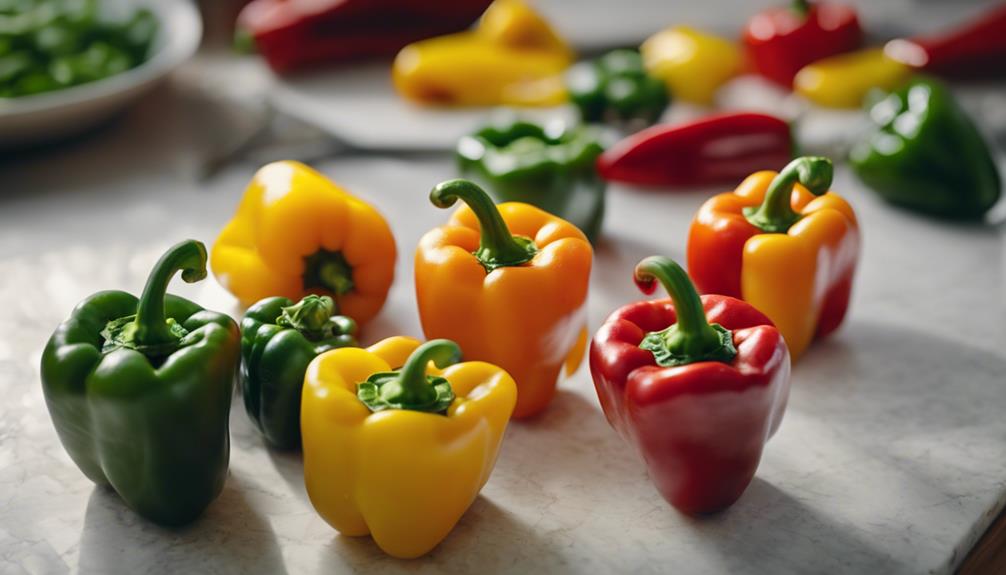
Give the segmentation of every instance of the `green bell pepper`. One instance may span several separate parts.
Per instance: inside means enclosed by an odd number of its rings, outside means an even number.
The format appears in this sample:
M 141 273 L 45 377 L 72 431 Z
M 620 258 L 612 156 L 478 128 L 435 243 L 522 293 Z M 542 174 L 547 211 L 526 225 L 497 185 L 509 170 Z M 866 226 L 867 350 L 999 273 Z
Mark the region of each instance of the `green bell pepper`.
M 297 448 L 300 444 L 300 415 L 301 393 L 307 365 L 318 355 L 335 348 L 356 346 L 356 323 L 349 317 L 336 315 L 336 303 L 328 296 L 308 295 L 296 304 L 286 297 L 274 297 L 263 299 L 249 308 L 241 324 L 241 389 L 247 413 L 270 445 L 285 449 Z
M 944 85 L 932 79 L 920 77 L 869 106 L 869 115 L 875 127 L 850 149 L 850 162 L 859 178 L 889 202 L 927 214 L 954 219 L 978 219 L 997 202 L 1000 196 L 1001 179 L 990 151 L 978 130 Z
M 566 84 L 571 102 L 578 108 L 583 121 L 639 124 L 648 125 L 657 121 L 670 102 L 671 97 L 663 81 L 651 76 L 646 72 L 641 55 L 636 50 L 618 49 L 605 54 L 597 60 L 578 63 L 567 71 Z
M 484 128 L 459 140 L 456 155 L 461 175 L 476 182 L 490 192 L 496 202 L 518 201 L 534 205 L 575 225 L 593 241 L 599 234 L 604 212 L 606 184 L 598 175 L 595 164 L 603 149 L 595 129 L 584 126 L 571 128 L 555 125 L 545 127 L 525 121 L 507 120 Z
M 135 512 L 161 525 L 181 525 L 196 519 L 221 491 L 227 474 L 229 455 L 229 410 L 238 362 L 239 336 L 235 322 L 226 315 L 204 310 L 191 301 L 164 293 L 170 280 L 180 270 L 186 283 L 201 280 L 206 276 L 206 250 L 201 242 L 190 240 L 175 245 L 156 264 L 139 299 L 123 291 L 101 291 L 82 301 L 52 335 L 42 355 L 41 376 L 46 404 L 62 444 L 82 472 L 95 483 L 111 486 Z

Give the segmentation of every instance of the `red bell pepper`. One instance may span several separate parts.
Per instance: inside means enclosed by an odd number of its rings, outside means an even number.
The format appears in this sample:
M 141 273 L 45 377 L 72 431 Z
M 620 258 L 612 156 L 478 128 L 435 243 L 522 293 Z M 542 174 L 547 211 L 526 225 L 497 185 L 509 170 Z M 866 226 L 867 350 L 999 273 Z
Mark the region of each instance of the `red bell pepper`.
M 884 47 L 885 55 L 904 64 L 936 74 L 955 77 L 990 78 L 1006 76 L 1006 3 L 984 14 L 977 19 L 962 26 L 939 35 L 893 40 Z
M 340 62 L 395 54 L 406 45 L 422 39 L 462 30 L 468 27 L 485 11 L 492 0 L 253 0 L 238 15 L 238 37 L 251 37 L 258 51 L 275 71 L 284 72 L 311 65 Z
M 756 15 L 749 20 L 743 31 L 743 40 L 752 64 L 759 74 L 786 88 L 791 88 L 794 77 L 801 68 L 823 58 L 855 49 L 860 45 L 863 36 L 856 11 L 850 6 L 825 2 L 810 2 L 806 0 L 796 0 L 789 6 L 772 8 Z
M 644 293 L 652 293 L 659 280 L 672 298 L 637 302 L 619 309 L 608 318 L 590 344 L 590 366 L 595 387 L 608 422 L 640 450 L 658 490 L 669 503 L 682 512 L 692 514 L 713 512 L 728 507 L 740 497 L 757 471 L 764 445 L 780 424 L 789 394 L 790 358 L 784 339 L 768 318 L 747 303 L 727 296 L 709 295 L 700 298 L 683 269 L 669 258 L 654 256 L 642 260 L 635 269 L 635 282 Z
M 789 124 L 783 120 L 773 116 L 757 113 L 725 113 L 678 125 L 657 125 L 641 131 L 622 140 L 600 156 L 597 165 L 600 175 L 606 180 L 639 185 L 662 186 L 696 186 L 735 182 L 766 166 L 781 168 L 792 158 L 795 148 Z

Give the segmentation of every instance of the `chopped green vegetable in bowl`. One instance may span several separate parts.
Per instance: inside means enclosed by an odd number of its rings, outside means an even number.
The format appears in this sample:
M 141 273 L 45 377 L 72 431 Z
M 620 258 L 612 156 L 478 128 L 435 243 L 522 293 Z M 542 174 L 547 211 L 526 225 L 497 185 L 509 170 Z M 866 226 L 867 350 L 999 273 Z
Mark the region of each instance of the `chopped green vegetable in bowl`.
M 158 26 L 157 18 L 148 9 L 139 9 L 125 19 L 111 20 L 101 17 L 98 0 L 0 0 L 0 98 L 13 98 L 57 90 L 99 80 L 139 66 L 148 59 Z

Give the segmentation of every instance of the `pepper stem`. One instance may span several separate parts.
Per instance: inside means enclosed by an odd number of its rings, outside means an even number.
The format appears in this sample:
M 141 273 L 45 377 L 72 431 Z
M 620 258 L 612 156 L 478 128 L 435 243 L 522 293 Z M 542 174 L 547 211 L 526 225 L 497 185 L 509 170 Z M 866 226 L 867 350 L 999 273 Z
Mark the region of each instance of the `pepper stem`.
M 306 296 L 297 303 L 291 306 L 281 308 L 281 313 L 275 324 L 295 329 L 312 339 L 320 339 L 332 333 L 335 322 L 332 316 L 336 313 L 336 304 L 330 296 L 320 296 L 311 294 Z
M 133 322 L 132 338 L 137 348 L 153 348 L 172 344 L 179 339 L 177 330 L 173 330 L 166 317 L 164 301 L 168 284 L 175 274 L 181 270 L 182 279 L 187 283 L 198 282 L 206 277 L 207 252 L 203 243 L 195 240 L 187 240 L 175 245 L 166 252 L 155 265 L 149 276 L 138 304 L 135 318 Z
M 761 205 L 744 208 L 744 215 L 751 224 L 768 233 L 784 233 L 802 217 L 792 209 L 791 198 L 793 187 L 796 183 L 800 183 L 816 196 L 826 193 L 832 183 L 833 175 L 833 166 L 831 160 L 825 157 L 805 156 L 791 161 L 771 182 Z
M 433 361 L 436 366 L 442 368 L 458 362 L 461 356 L 461 350 L 455 342 L 444 339 L 436 339 L 422 344 L 410 355 L 401 370 L 373 374 L 364 382 L 358 384 L 358 397 L 370 410 L 375 412 L 387 409 L 404 409 L 436 413 L 445 413 L 455 397 L 449 382 L 445 378 L 425 375 L 428 362 Z
M 661 331 L 648 333 L 638 347 L 652 352 L 659 366 L 679 366 L 701 361 L 713 361 L 730 362 L 737 354 L 730 331 L 717 324 L 710 324 L 706 317 L 701 298 L 685 271 L 672 259 L 660 256 L 651 256 L 642 260 L 635 268 L 634 278 L 641 291 L 648 294 L 653 293 L 659 280 L 672 299 L 677 318 L 676 323 Z
M 809 0 L 793 0 L 792 5 L 793 11 L 802 16 L 806 16 L 809 12 L 810 8 L 810 4 Z
M 328 291 L 338 296 L 344 295 L 352 291 L 355 287 L 355 283 L 353 279 L 353 269 L 341 252 L 320 249 L 316 252 L 305 258 L 305 270 L 302 279 L 304 290 L 319 288 Z
M 512 235 L 495 204 L 484 190 L 473 182 L 462 179 L 455 179 L 440 183 L 430 192 L 430 201 L 439 208 L 448 208 L 453 206 L 459 198 L 468 205 L 478 219 L 481 231 L 480 244 L 474 254 L 488 273 L 500 267 L 519 266 L 532 260 L 537 252 L 537 247 L 530 238 Z

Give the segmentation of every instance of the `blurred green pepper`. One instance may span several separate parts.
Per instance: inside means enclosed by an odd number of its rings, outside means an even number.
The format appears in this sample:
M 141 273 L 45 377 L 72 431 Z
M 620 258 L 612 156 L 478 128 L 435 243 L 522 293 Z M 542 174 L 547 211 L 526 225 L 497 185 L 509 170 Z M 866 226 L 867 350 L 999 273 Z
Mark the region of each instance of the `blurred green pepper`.
M 640 54 L 633 50 L 620 49 L 609 52 L 595 61 L 581 62 L 570 68 L 565 77 L 570 100 L 579 109 L 582 119 L 587 122 L 642 123 L 646 125 L 654 123 L 661 115 L 670 101 L 670 95 L 664 82 L 647 74 Z
M 850 163 L 859 178 L 887 201 L 917 211 L 945 218 L 958 219 L 981 218 L 998 200 L 1001 193 L 1001 179 L 995 162 L 987 145 L 975 125 L 955 100 L 947 87 L 933 79 L 919 78 L 892 92 L 869 108 L 869 115 L 874 129 L 852 147 L 850 154 Z
M 522 202 L 534 205 L 575 225 L 593 242 L 599 235 L 605 207 L 606 184 L 599 176 L 595 166 L 597 158 L 604 150 L 596 128 L 584 126 L 569 128 L 559 125 L 541 126 L 533 123 L 506 118 L 461 139 L 455 151 L 461 176 L 475 181 L 489 191 L 496 202 Z

